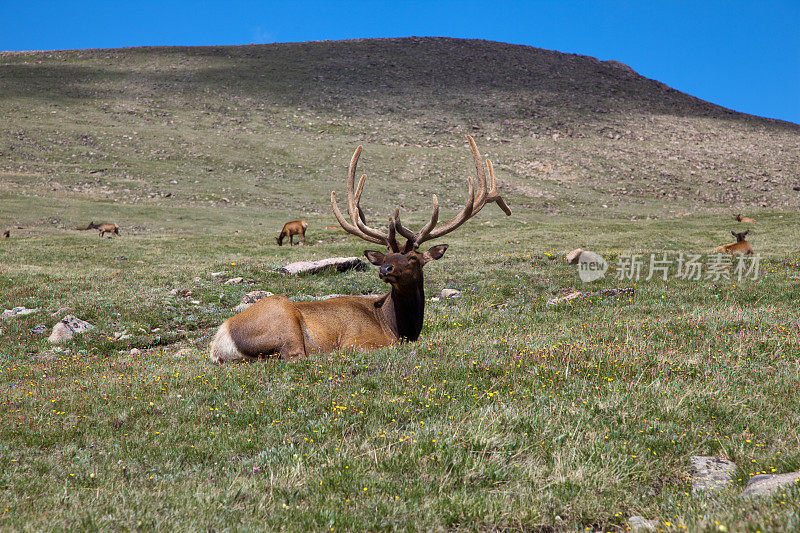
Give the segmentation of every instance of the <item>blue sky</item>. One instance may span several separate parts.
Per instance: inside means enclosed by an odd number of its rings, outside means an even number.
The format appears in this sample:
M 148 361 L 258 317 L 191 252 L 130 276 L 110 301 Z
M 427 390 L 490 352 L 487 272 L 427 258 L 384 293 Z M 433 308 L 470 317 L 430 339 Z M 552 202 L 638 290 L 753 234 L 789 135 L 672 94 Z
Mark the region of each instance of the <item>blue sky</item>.
M 375 1 L 249 1 L 207 2 L 137 0 L 133 2 L 0 0 L 0 50 L 32 50 L 123 47 L 146 45 L 214 45 L 331 40 L 367 37 L 440 36 L 487 39 L 623 61 L 641 74 L 698 97 L 740 111 L 800 123 L 800 0 L 739 2 L 735 0 L 543 1 L 514 2 L 494 1 L 383 2 Z

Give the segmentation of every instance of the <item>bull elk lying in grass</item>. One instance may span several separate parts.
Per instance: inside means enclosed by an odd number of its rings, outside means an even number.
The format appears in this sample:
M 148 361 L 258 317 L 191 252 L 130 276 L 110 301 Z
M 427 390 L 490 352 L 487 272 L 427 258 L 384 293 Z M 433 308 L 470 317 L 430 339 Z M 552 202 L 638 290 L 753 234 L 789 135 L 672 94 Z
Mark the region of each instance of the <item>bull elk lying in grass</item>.
M 738 214 L 733 216 L 733 219 L 739 222 L 744 223 L 756 223 L 756 220 L 752 218 L 748 217 L 743 217 L 742 214 Z
M 114 223 L 95 223 L 92 221 L 87 225 L 86 229 L 97 229 L 99 232 L 99 237 L 103 237 L 107 233 L 114 235 L 120 236 L 119 229 L 120 229 L 118 225 Z
M 305 234 L 308 224 L 302 220 L 297 220 L 295 221 L 287 222 L 283 227 L 281 233 L 276 239 L 278 245 L 281 246 L 284 238 L 289 237 L 290 245 L 294 246 L 293 239 L 294 235 L 300 235 L 302 244 L 305 245 Z
M 737 239 L 736 242 L 731 243 L 719 246 L 714 249 L 712 253 L 729 253 L 754 254 L 753 249 L 749 242 L 744 239 L 749 232 L 749 229 L 744 232 L 738 233 L 731 231 L 732 235 Z
M 352 347 L 370 349 L 418 339 L 423 325 L 424 307 L 423 266 L 431 261 L 440 259 L 448 248 L 447 244 L 436 245 L 423 252 L 418 251 L 420 244 L 447 235 L 477 214 L 487 203 L 496 202 L 508 216 L 512 212 L 499 195 L 491 162 L 487 160 L 489 183 L 486 178 L 483 161 L 472 138 L 468 137 L 477 172 L 477 195 L 472 179 L 467 177 L 468 197 L 462 210 L 447 223 L 437 226 L 439 211 L 437 196 L 433 195 L 433 209 L 430 221 L 416 233 L 405 227 L 400 221 L 398 208 L 389 219 L 388 230 L 384 232 L 368 226 L 360 206 L 360 200 L 366 176 L 362 176 L 355 187 L 356 167 L 362 148 L 358 146 L 351 160 L 347 182 L 347 204 L 350 222 L 345 220 L 336 201 L 335 192 L 331 192 L 331 205 L 335 216 L 344 230 L 368 242 L 386 246 L 389 253 L 368 250 L 363 253 L 371 263 L 379 267 L 379 278 L 392 287 L 388 294 L 373 297 L 343 296 L 315 302 L 291 302 L 286 296 L 276 295 L 265 298 L 222 323 L 210 347 L 210 359 L 214 362 L 233 362 L 273 355 L 285 360 Z M 405 238 L 407 242 L 401 247 L 396 240 L 397 234 Z
M 3 234 L 3 237 L 6 238 L 10 238 L 10 230 L 6 230 Z

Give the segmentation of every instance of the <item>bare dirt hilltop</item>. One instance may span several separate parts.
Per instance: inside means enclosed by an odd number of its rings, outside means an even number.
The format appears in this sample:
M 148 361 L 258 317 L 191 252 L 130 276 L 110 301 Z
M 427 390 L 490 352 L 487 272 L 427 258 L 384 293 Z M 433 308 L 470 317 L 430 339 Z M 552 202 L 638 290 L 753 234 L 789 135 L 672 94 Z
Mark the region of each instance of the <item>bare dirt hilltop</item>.
M 363 143 L 376 194 L 404 194 L 404 207 L 412 212 L 429 202 L 429 193 L 452 189 L 446 198 L 459 198 L 468 166 L 462 136 L 475 135 L 481 148 L 498 162 L 500 178 L 513 203 L 525 210 L 571 213 L 606 205 L 609 214 L 672 216 L 688 211 L 800 207 L 800 125 L 738 113 L 706 102 L 641 76 L 622 63 L 522 46 L 475 40 L 414 37 L 225 47 L 169 47 L 0 54 L 0 112 L 6 118 L 0 126 L 0 186 L 13 195 L 182 206 L 255 204 L 282 210 L 284 190 L 299 182 L 305 186 L 293 192 L 294 205 L 306 213 L 326 213 L 331 177 L 340 178 L 354 145 Z M 426 179 L 409 190 L 408 180 Z

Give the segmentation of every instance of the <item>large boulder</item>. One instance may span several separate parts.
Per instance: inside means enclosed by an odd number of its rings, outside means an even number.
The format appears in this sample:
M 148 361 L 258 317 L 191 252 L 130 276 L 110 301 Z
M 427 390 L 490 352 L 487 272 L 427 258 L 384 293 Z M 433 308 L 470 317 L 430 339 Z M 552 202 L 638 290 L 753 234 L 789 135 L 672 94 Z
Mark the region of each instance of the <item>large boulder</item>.
M 357 257 L 336 257 L 315 261 L 303 261 L 291 263 L 283 266 L 276 269 L 278 273 L 286 275 L 311 274 L 317 273 L 329 269 L 334 269 L 339 272 L 343 272 L 352 269 L 360 271 L 366 270 L 366 263 Z
M 764 474 L 756 475 L 750 478 L 745 489 L 742 493 L 742 496 L 747 496 L 766 495 L 774 492 L 787 485 L 800 486 L 800 471 L 781 474 Z

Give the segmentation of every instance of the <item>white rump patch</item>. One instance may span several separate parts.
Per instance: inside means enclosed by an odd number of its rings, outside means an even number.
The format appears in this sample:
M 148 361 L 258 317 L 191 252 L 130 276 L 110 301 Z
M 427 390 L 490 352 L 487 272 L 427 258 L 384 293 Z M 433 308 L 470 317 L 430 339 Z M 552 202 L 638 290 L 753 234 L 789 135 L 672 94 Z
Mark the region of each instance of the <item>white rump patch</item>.
M 210 345 L 210 358 L 212 362 L 216 363 L 240 361 L 246 358 L 237 348 L 228 330 L 228 322 L 226 321 L 220 327 L 214 339 Z

